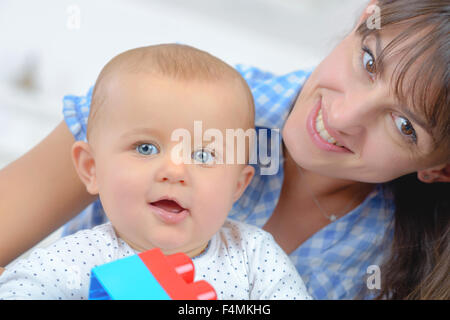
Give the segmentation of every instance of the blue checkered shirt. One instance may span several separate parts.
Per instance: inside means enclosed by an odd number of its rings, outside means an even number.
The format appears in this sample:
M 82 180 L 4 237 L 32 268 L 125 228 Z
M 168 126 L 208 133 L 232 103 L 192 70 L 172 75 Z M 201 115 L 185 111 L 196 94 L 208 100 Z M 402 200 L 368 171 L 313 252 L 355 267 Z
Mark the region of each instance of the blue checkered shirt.
M 383 192 L 383 185 L 378 185 L 361 204 L 350 212 L 319 230 L 290 254 L 291 258 L 312 296 L 317 299 L 353 299 L 358 297 L 369 298 L 376 294 L 376 289 L 364 290 L 372 287 L 368 282 L 372 281 L 376 275 L 372 273 L 371 265 L 380 266 L 389 249 L 389 245 L 392 239 L 393 203 L 391 194 Z M 301 70 L 278 76 L 253 67 L 238 65 L 237 69 L 250 85 L 255 101 L 255 126 L 258 131 L 262 129 L 281 129 L 302 86 L 313 70 Z M 284 175 L 283 166 L 283 156 L 280 147 L 280 166 L 276 174 L 262 175 L 260 163 L 254 164 L 256 174 L 241 198 L 235 203 L 229 215 L 233 219 L 249 223 L 261 227 L 265 224 L 274 210 L 280 195 Z M 63 112 L 66 123 L 77 140 L 86 140 L 86 127 L 92 92 L 92 87 L 85 96 L 68 95 L 63 98 Z M 90 228 L 107 221 L 100 202 L 96 201 L 65 226 L 64 236 L 85 228 Z

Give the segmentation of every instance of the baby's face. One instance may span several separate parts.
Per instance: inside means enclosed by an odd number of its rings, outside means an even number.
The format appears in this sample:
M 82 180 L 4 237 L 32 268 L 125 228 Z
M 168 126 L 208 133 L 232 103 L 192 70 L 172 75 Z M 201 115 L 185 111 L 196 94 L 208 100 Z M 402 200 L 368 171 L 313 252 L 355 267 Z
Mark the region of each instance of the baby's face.
M 242 127 L 242 119 L 249 113 L 244 91 L 235 84 L 223 81 L 214 83 L 181 81 L 139 74 L 126 74 L 108 84 L 106 100 L 97 123 L 91 148 L 95 166 L 95 183 L 105 210 L 119 236 L 139 252 L 158 246 L 167 254 L 175 252 L 184 252 L 193 257 L 203 250 L 214 233 L 222 226 L 234 201 L 238 199 L 253 176 L 253 167 L 243 164 L 214 164 L 214 153 L 203 140 L 199 146 L 194 146 L 194 121 L 201 121 L 203 132 L 210 128 L 218 129 L 225 135 L 225 129 Z M 172 133 L 179 128 L 185 128 L 191 135 L 191 164 L 181 163 L 181 158 L 175 156 L 174 148 L 180 145 L 180 140 L 171 139 Z

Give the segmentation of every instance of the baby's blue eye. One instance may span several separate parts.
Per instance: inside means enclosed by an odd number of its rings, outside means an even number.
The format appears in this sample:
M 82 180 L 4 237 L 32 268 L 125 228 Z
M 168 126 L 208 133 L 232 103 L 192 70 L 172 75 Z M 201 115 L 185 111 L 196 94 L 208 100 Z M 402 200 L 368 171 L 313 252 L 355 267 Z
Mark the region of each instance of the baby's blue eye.
M 157 153 L 158 151 L 157 147 L 155 145 L 148 143 L 145 143 L 137 145 L 136 149 L 140 154 L 145 155 L 151 155 Z
M 194 151 L 192 155 L 192 159 L 197 162 L 199 162 L 203 164 L 210 164 L 213 160 L 214 162 L 214 154 L 211 152 L 205 149 L 199 149 L 201 150 Z

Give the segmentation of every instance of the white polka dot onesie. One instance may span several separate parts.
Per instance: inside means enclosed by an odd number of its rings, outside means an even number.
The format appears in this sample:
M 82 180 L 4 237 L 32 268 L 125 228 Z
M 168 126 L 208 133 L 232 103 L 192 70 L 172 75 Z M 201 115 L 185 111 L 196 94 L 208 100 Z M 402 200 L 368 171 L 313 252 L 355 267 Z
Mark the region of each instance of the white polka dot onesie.
M 204 252 L 193 259 L 195 267 L 195 281 L 206 280 L 215 288 L 218 299 L 311 299 L 303 282 L 289 258 L 275 242 L 270 234 L 254 226 L 231 220 L 227 220 L 222 228 L 213 236 Z M 88 230 L 82 230 L 75 234 L 60 239 L 45 249 L 35 249 L 27 259 L 21 259 L 7 266 L 0 278 L 0 299 L 87 299 L 89 294 L 90 273 L 92 268 L 137 253 L 117 236 L 110 222 Z

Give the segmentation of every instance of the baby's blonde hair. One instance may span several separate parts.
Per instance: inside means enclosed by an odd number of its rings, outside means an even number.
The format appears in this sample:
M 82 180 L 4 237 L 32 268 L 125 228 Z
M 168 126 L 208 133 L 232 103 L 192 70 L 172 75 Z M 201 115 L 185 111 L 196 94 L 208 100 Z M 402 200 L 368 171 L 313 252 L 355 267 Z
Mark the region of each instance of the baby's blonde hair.
M 123 72 L 130 73 L 143 73 L 168 77 L 182 81 L 203 81 L 208 82 L 224 80 L 231 81 L 238 81 L 242 86 L 246 93 L 247 100 L 246 102 L 249 107 L 249 116 L 244 126 L 247 128 L 253 128 L 254 124 L 254 104 L 252 94 L 246 82 L 236 70 L 221 60 L 206 52 L 187 45 L 175 44 L 160 44 L 132 49 L 124 52 L 116 56 L 105 65 L 98 77 L 93 91 L 87 129 L 87 134 L 88 140 L 101 109 L 107 98 L 104 88 L 108 81 L 114 76 Z

